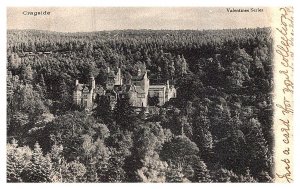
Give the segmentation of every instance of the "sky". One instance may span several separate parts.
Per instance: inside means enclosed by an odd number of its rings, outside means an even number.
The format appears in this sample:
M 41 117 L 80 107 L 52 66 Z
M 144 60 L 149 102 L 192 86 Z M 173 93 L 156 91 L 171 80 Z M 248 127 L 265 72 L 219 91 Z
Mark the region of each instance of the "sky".
M 255 13 L 228 13 L 226 9 L 231 7 L 216 8 L 174 7 L 165 8 L 159 7 L 154 8 L 144 7 L 127 8 L 107 7 L 82 8 L 76 7 L 61 8 L 47 7 L 9 7 L 7 10 L 7 29 L 27 29 L 48 30 L 62 32 L 84 32 L 108 30 L 139 29 L 151 29 L 155 30 L 164 29 L 176 30 L 191 29 L 197 30 L 208 29 L 248 28 L 265 27 L 269 27 L 271 23 L 271 9 L 265 8 L 263 12 Z M 23 11 L 49 11 L 51 15 L 43 16 L 35 16 L 23 15 Z

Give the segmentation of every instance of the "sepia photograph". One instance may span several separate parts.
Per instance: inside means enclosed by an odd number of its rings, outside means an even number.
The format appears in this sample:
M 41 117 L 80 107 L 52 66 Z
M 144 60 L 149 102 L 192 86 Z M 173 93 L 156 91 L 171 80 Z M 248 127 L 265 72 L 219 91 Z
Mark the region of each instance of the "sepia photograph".
M 293 94 L 292 63 L 288 61 L 292 57 L 293 31 L 293 9 L 289 7 L 280 8 L 262 7 L 7 7 L 6 78 L 7 115 L 6 122 L 6 182 L 11 183 L 213 183 L 259 183 L 292 182 L 291 133 L 293 102 L 289 95 Z M 276 39 L 285 39 L 284 47 L 275 45 Z M 277 58 L 281 59 L 276 65 L 283 65 L 285 69 L 277 71 L 275 64 Z M 273 125 L 283 126 L 278 128 Z

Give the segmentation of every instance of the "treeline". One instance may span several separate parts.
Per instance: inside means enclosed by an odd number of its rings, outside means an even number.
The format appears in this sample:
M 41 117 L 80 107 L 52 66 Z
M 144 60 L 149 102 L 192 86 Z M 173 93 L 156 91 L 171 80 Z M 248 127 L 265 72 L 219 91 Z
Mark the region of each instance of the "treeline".
M 22 30 L 9 30 L 7 44 L 8 75 L 7 84 L 8 117 L 7 122 L 8 143 L 7 148 L 7 176 L 9 182 L 273 182 L 273 142 L 272 119 L 273 112 L 272 95 L 273 84 L 272 67 L 272 41 L 270 28 L 250 29 L 194 31 L 193 30 L 173 31 L 132 30 L 84 33 L 63 33 L 44 31 Z M 160 82 L 169 80 L 177 87 L 178 97 L 161 107 L 157 107 L 157 114 L 146 115 L 144 111 L 137 115 L 126 99 L 119 100 L 115 110 L 109 110 L 107 103 L 99 98 L 97 107 L 91 112 L 86 112 L 80 107 L 74 106 L 72 94 L 76 78 L 85 83 L 90 75 L 94 75 L 97 83 L 104 84 L 107 66 L 113 69 L 120 67 L 125 80 L 129 80 L 139 67 L 149 70 L 151 81 Z M 38 52 L 52 52 L 44 55 Z

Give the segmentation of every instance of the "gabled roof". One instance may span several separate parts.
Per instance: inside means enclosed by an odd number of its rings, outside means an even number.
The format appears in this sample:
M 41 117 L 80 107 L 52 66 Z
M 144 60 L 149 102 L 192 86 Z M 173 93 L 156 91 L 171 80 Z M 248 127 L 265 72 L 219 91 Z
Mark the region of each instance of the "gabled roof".
M 131 80 L 134 81 L 140 81 L 144 79 L 145 74 L 141 74 L 143 75 L 136 76 L 132 76 Z
M 83 92 L 89 92 L 90 90 L 88 86 L 85 86 L 83 90 Z
M 76 90 L 80 90 L 80 91 L 84 88 L 84 84 L 79 84 L 76 86 Z
M 90 91 L 91 90 L 91 86 L 90 86 L 86 84 L 81 84 L 79 83 L 76 87 L 75 85 L 75 90 L 80 91 L 84 92 L 83 91 L 83 90 Z
M 110 71 L 107 76 L 109 78 L 115 78 L 115 75 L 114 71 Z

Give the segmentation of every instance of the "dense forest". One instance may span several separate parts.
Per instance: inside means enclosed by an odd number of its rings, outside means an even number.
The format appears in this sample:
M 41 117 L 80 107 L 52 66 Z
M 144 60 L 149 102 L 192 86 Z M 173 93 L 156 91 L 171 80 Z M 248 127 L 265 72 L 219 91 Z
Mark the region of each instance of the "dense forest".
M 7 182 L 14 182 L 273 182 L 273 141 L 272 118 L 273 111 L 272 96 L 273 82 L 272 69 L 272 40 L 270 28 L 258 28 L 254 29 L 214 30 L 197 31 L 193 30 L 136 30 L 106 31 L 83 33 L 64 33 L 34 30 L 8 30 L 7 35 Z M 118 101 L 115 109 L 111 110 L 100 100 L 96 109 L 87 112 L 81 107 L 74 105 L 72 95 L 76 79 L 86 83 L 90 73 L 94 75 L 97 83 L 105 82 L 107 66 L 113 69 L 120 67 L 125 80 L 131 77 L 139 65 L 144 65 L 150 73 L 149 77 L 151 81 L 161 81 L 170 80 L 177 88 L 178 97 L 157 108 L 157 113 L 147 114 L 141 111 L 138 115 L 126 100 Z M 187 66 L 187 72 L 183 72 L 183 66 Z

